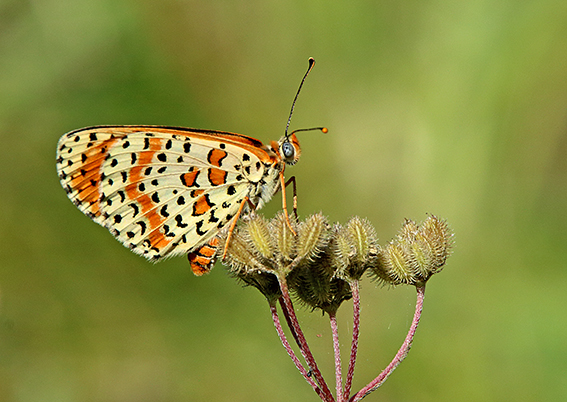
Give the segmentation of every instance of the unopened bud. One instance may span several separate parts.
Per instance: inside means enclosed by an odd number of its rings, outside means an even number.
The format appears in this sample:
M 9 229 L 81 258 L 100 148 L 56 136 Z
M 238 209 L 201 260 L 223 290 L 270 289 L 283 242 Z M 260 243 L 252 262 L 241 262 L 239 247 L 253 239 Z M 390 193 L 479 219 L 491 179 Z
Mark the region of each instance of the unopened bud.
M 348 280 L 359 280 L 365 270 L 371 266 L 375 265 L 377 256 L 380 248 L 375 230 L 371 224 L 365 219 L 354 217 L 344 227 L 336 226 L 336 234 L 333 239 L 333 257 L 336 268 L 335 276 Z
M 291 224 L 297 233 L 297 224 L 295 220 L 290 217 L 288 222 L 286 216 L 283 212 L 279 212 L 270 222 L 270 229 L 275 240 L 275 244 L 277 249 L 277 257 L 280 261 L 279 262 L 284 265 L 290 262 L 294 258 L 295 254 L 296 241 L 295 236 L 289 226 Z
M 411 220 L 407 220 L 398 234 L 387 246 L 380 251 L 377 263 L 372 272 L 379 280 L 393 285 L 404 284 L 421 284 L 427 281 L 433 274 L 440 272 L 450 254 L 453 243 L 453 233 L 446 223 L 434 216 L 430 216 L 419 226 Z
M 299 228 L 296 250 L 297 254 L 297 258 L 312 261 L 322 252 L 327 245 L 330 236 L 329 225 L 326 218 L 320 213 L 309 216 L 305 221 L 300 223 Z
M 269 260 L 273 258 L 275 251 L 275 241 L 271 233 L 271 229 L 268 222 L 261 216 L 255 214 L 248 222 L 244 229 L 247 233 L 248 240 L 252 248 L 264 259 Z

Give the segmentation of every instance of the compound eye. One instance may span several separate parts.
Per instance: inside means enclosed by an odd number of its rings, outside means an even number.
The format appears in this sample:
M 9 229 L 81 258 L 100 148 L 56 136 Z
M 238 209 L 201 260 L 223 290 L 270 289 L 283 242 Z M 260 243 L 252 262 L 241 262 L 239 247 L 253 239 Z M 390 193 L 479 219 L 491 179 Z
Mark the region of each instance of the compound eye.
M 284 142 L 281 146 L 281 150 L 283 155 L 285 159 L 291 159 L 293 158 L 295 153 L 295 149 L 293 145 L 289 142 Z

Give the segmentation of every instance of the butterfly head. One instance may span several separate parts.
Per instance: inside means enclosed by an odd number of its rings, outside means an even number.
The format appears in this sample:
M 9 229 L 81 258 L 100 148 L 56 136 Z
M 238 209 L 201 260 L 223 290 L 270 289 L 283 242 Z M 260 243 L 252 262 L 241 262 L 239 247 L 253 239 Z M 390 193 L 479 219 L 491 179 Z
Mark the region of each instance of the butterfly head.
M 276 150 L 280 157 L 286 164 L 293 165 L 298 161 L 301 154 L 301 150 L 298 139 L 295 134 L 296 132 L 305 131 L 310 131 L 319 130 L 324 133 L 328 133 L 328 129 L 325 127 L 315 127 L 313 128 L 301 129 L 293 131 L 290 135 L 285 135 L 277 143 L 273 142 L 272 145 L 273 149 Z
M 277 150 L 280 157 L 282 161 L 289 165 L 294 165 L 299 159 L 301 153 L 301 149 L 297 138 L 294 132 L 290 134 L 292 135 L 282 137 L 277 144 Z

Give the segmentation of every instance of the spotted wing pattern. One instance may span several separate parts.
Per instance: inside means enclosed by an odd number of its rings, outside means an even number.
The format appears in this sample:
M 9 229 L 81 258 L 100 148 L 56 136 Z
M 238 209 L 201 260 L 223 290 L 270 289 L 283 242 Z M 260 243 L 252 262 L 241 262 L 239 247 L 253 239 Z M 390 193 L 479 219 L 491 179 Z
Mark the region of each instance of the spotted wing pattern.
M 100 126 L 77 130 L 64 135 L 58 143 L 57 168 L 60 180 L 68 196 L 81 211 L 106 228 L 121 242 L 135 252 L 155 262 L 165 257 L 188 253 L 193 269 L 214 260 L 220 231 L 227 228 L 246 198 L 259 207 L 269 200 L 278 188 L 280 174 L 285 166 L 271 148 L 252 138 L 233 133 L 157 126 Z

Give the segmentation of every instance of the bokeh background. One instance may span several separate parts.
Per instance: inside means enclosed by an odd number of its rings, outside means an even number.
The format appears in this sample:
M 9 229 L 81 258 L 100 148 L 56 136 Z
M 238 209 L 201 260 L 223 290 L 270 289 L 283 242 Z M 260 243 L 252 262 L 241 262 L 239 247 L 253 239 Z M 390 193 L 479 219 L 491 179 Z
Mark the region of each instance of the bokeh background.
M 456 248 L 444 271 L 429 282 L 422 321 L 409 357 L 368 401 L 567 401 L 567 208 L 567 4 L 564 0 L 498 1 L 354 1 L 65 0 L 0 0 L 0 400 L 8 402 L 47 401 L 318 401 L 279 343 L 262 295 L 231 280 L 219 263 L 208 277 L 194 278 L 185 259 L 178 258 L 154 265 L 128 251 L 69 202 L 54 171 L 57 138 L 69 130 L 96 124 L 148 124 L 175 125 L 240 132 L 267 142 L 281 137 L 295 92 L 311 55 L 318 61 L 298 101 L 292 128 L 326 125 L 330 133 L 302 133 L 303 159 L 286 173 L 297 177 L 301 216 L 321 211 L 332 221 L 345 223 L 353 214 L 371 219 L 383 244 L 393 237 L 405 217 L 421 221 L 430 212 L 448 220 L 456 235 Z M 359 390 L 389 362 L 402 342 L 414 311 L 415 291 L 407 288 L 385 289 L 366 279 L 362 285 L 362 334 L 354 388 Z M 299 314 L 324 373 L 332 385 L 332 346 L 326 318 L 302 308 Z M 349 302 L 339 311 L 345 360 L 352 327 Z M 278 195 L 262 212 L 270 218 L 281 206 Z

